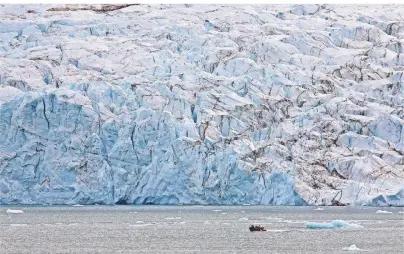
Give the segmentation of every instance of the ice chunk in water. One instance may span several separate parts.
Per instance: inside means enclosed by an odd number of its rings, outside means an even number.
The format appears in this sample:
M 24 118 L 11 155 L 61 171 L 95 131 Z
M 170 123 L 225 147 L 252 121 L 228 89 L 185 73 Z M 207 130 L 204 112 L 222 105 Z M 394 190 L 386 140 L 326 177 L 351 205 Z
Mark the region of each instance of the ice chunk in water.
M 248 221 L 248 218 L 244 217 L 243 218 L 239 218 L 239 221 Z
M 332 229 L 336 227 L 330 223 L 321 223 L 311 222 L 307 222 L 306 224 L 306 228 L 313 229 Z
M 343 248 L 343 251 L 363 251 L 363 250 L 359 248 L 354 244 L 348 247 Z
M 390 214 L 393 212 L 383 210 L 379 210 L 375 213 L 386 214 Z
M 28 226 L 28 224 L 10 224 L 10 226 L 19 227 Z
M 349 223 L 345 221 L 341 220 L 334 220 L 330 222 L 332 223 L 326 223 L 308 222 L 306 224 L 306 228 L 313 229 L 328 229 L 347 228 L 362 228 L 363 226 L 357 224 Z
M 323 211 L 325 209 L 321 208 L 317 208 L 312 210 L 316 211 Z
M 283 219 L 284 218 L 277 217 L 268 217 L 264 219 L 269 220 L 282 221 Z
M 7 208 L 6 213 L 11 214 L 20 214 L 25 213 L 21 210 L 18 210 L 8 209 Z

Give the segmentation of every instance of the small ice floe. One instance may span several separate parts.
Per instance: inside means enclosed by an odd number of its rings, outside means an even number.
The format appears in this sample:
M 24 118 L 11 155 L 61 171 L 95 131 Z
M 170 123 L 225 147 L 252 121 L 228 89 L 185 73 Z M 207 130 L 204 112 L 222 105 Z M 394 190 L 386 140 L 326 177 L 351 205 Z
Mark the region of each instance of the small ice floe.
M 397 213 L 399 213 L 403 214 L 404 212 L 404 211 L 400 211 Z
M 84 205 L 78 204 L 75 204 L 71 206 L 75 207 L 82 207 Z
M 144 227 L 151 226 L 154 224 L 152 223 L 139 224 L 141 223 L 137 224 L 131 224 L 128 226 L 133 227 Z
M 168 220 L 178 220 L 182 218 L 180 217 L 168 217 L 164 219 Z
M 324 209 L 319 207 L 312 210 L 316 211 L 323 211 Z
M 269 232 L 291 232 L 291 230 L 276 229 L 272 229 L 268 230 L 265 231 Z
M 239 221 L 248 221 L 248 218 L 244 217 L 243 218 L 239 218 Z
M 377 211 L 376 212 L 376 213 L 381 214 L 390 214 L 393 212 L 383 210 L 379 210 Z
M 141 224 L 145 222 L 143 221 L 136 221 L 137 224 Z
M 226 215 L 228 213 L 221 213 L 222 215 Z
M 243 206 L 250 206 L 252 204 L 243 204 Z
M 245 211 L 240 211 L 243 213 L 245 213 Z
M 311 229 L 329 229 L 348 228 L 363 228 L 363 226 L 357 224 L 349 223 L 345 221 L 341 220 L 334 220 L 330 222 L 332 223 L 326 223 L 308 222 L 306 224 L 306 228 Z
M 294 220 L 281 220 L 277 222 L 280 222 L 292 224 L 299 224 L 303 222 L 299 220 L 292 221 Z
M 363 250 L 359 248 L 354 244 L 348 247 L 344 247 L 343 250 L 344 251 L 363 251 Z
M 223 210 L 212 210 L 215 212 L 221 212 Z
M 27 225 L 29 224 L 10 224 L 10 226 L 19 227 L 29 226 Z
M 21 210 L 18 210 L 8 209 L 7 208 L 6 213 L 11 214 L 20 214 L 25 213 Z
M 131 214 L 137 214 L 139 212 L 128 212 Z
M 282 221 L 283 219 L 284 218 L 277 217 L 268 217 L 264 219 L 269 220 Z

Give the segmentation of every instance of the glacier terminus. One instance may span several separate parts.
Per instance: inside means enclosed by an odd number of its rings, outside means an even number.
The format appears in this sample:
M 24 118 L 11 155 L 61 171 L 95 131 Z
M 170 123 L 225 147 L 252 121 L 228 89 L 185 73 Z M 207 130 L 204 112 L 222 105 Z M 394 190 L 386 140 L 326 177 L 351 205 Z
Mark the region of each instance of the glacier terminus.
M 337 205 L 404 206 L 404 5 L 132 5 L 0 5 L 0 204 L 172 204 Z

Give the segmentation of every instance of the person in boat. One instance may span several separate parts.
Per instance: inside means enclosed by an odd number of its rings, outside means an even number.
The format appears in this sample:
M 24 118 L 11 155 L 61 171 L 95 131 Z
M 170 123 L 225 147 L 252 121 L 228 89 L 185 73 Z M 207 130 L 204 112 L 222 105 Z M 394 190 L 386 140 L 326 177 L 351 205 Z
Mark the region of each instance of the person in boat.
M 264 227 L 259 225 L 257 226 L 252 225 L 249 227 L 250 231 L 266 231 Z

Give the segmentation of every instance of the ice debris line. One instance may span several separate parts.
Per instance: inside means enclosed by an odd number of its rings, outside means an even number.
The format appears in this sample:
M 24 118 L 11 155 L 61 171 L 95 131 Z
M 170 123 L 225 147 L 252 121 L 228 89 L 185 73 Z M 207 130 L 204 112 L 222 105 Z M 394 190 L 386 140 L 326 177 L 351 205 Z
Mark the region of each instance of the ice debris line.
M 53 5 L 0 5 L 0 204 L 194 204 L 353 205 L 404 206 L 404 88 L 403 84 L 404 38 L 403 5 L 359 6 L 315 5 L 256 5 L 133 5 L 129 6 Z

